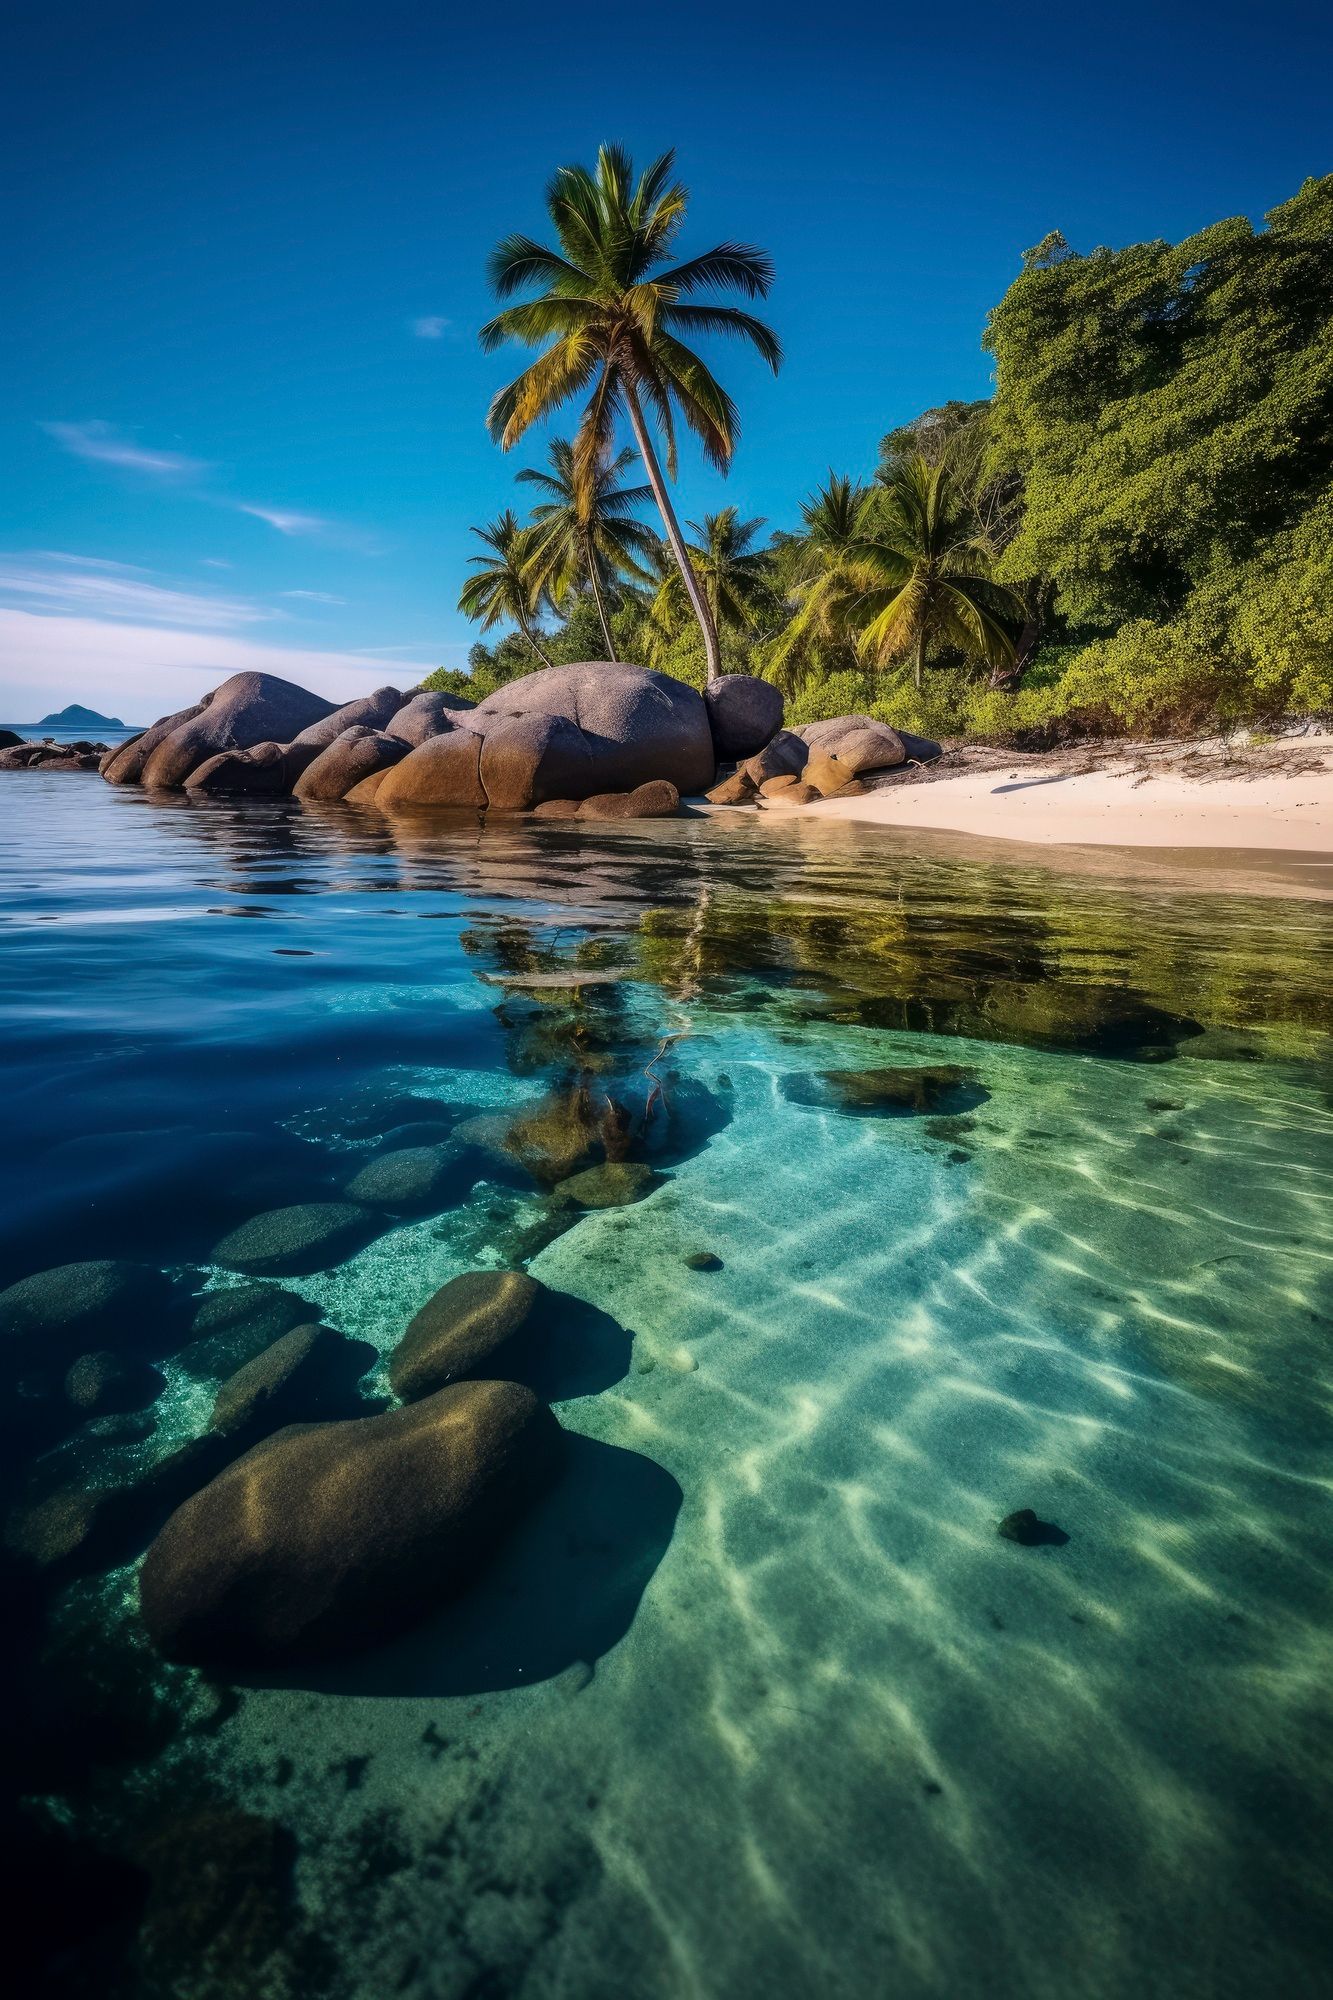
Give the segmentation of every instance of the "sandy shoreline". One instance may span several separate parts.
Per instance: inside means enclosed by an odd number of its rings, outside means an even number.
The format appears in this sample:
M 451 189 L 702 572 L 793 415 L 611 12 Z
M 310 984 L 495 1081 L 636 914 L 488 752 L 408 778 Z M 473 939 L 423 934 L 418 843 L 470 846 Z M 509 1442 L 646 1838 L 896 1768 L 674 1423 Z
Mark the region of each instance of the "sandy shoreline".
M 1333 854 L 1333 751 L 1325 739 L 1300 740 L 1229 754 L 1212 745 L 1118 746 L 1043 757 L 991 751 L 960 751 L 949 754 L 930 773 L 872 778 L 864 792 L 790 809 L 766 800 L 764 809 L 828 820 L 848 820 L 901 828 L 924 828 L 1040 844 L 1300 852 L 1312 856 Z

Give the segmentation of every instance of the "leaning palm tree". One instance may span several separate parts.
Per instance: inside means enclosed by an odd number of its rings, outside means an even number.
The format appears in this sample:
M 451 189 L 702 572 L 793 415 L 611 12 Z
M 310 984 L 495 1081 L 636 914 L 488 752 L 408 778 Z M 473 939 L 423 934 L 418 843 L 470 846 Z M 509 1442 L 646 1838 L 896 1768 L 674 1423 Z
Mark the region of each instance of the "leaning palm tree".
M 520 234 L 505 238 L 492 254 L 488 273 L 498 297 L 508 298 L 530 284 L 543 287 L 537 297 L 504 308 L 480 330 L 481 345 L 489 352 L 512 338 L 545 351 L 492 401 L 488 421 L 493 436 L 508 450 L 535 423 L 575 396 L 589 395 L 576 441 L 577 476 L 585 480 L 610 446 L 618 415 L 627 416 L 704 642 L 709 674 L 720 671 L 719 643 L 706 599 L 692 570 L 649 426 L 650 411 L 665 447 L 666 477 L 676 473 L 675 413 L 699 436 L 707 460 L 724 471 L 734 452 L 739 427 L 735 404 L 686 340 L 695 334 L 723 334 L 750 343 L 776 372 L 782 356 L 778 338 L 766 324 L 734 305 L 692 302 L 697 293 L 733 289 L 752 299 L 767 295 L 774 274 L 767 254 L 731 241 L 673 266 L 666 263 L 687 211 L 688 191 L 673 178 L 674 153 L 663 154 L 635 182 L 632 162 L 623 148 L 601 147 L 595 173 L 581 167 L 560 168 L 547 188 L 547 205 L 559 247 L 554 249 Z
M 753 546 L 758 531 L 765 525 L 762 519 L 740 520 L 737 507 L 729 506 L 716 513 L 688 523 L 698 540 L 686 546 L 689 563 L 705 598 L 714 631 L 754 632 L 776 607 L 770 554 Z M 681 571 L 674 565 L 665 570 L 650 613 L 653 627 L 665 640 L 674 637 L 680 628 L 683 587 Z
M 480 572 L 465 581 L 457 606 L 468 617 L 480 621 L 483 632 L 506 620 L 514 622 L 545 667 L 553 665 L 536 638 L 532 623 L 541 591 L 535 589 L 530 571 L 533 529 L 522 527 L 511 509 L 507 509 L 487 527 L 471 529 L 489 552 L 468 559 Z
M 764 673 L 791 692 L 793 657 L 813 643 L 855 645 L 855 618 L 864 592 L 875 580 L 858 548 L 873 529 L 873 490 L 830 470 L 826 484 L 816 489 L 801 506 L 804 528 L 794 547 L 788 592 L 792 615 L 767 656 Z
M 948 644 L 994 668 L 1013 662 L 1014 642 L 1002 620 L 1022 621 L 1023 605 L 1013 593 L 992 581 L 990 557 L 960 503 L 947 459 L 933 466 L 917 453 L 895 462 L 881 477 L 882 494 L 872 532 L 856 539 L 851 554 L 867 580 L 860 607 L 868 617 L 859 639 L 859 651 L 878 665 L 911 655 L 914 685 L 920 690 L 927 653 L 933 644 Z
M 574 447 L 567 439 L 555 438 L 547 449 L 551 472 L 528 468 L 518 472 L 517 480 L 534 485 L 546 496 L 534 509 L 529 573 L 537 594 L 559 607 L 586 580 L 593 593 L 608 660 L 617 660 L 607 603 L 621 574 L 637 571 L 658 545 L 658 539 L 633 513 L 652 497 L 649 486 L 619 486 L 617 482 L 635 456 L 628 446 L 611 460 L 602 457 L 585 480 L 577 476 Z

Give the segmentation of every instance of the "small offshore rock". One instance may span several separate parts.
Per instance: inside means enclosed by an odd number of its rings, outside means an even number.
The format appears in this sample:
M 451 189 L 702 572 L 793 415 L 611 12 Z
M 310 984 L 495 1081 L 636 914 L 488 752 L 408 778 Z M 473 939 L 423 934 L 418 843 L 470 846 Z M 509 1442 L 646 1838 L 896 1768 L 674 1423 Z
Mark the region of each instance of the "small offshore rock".
M 531 1327 L 547 1289 L 523 1271 L 508 1270 L 467 1272 L 446 1283 L 415 1315 L 388 1364 L 390 1386 L 406 1402 L 431 1394 L 454 1381 L 485 1374 L 503 1376 L 513 1373 L 511 1345 Z

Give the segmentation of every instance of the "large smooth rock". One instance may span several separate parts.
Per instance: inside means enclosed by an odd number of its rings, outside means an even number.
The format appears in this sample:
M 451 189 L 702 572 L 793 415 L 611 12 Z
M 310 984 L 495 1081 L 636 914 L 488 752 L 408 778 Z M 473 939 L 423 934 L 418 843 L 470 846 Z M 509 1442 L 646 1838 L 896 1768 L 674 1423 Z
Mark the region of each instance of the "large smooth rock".
M 404 697 L 401 691 L 389 686 L 384 686 L 339 707 L 323 718 L 301 730 L 293 740 L 294 746 L 311 747 L 317 752 L 325 750 L 350 728 L 359 727 L 374 731 L 384 731 L 393 717 L 402 709 Z
M 471 711 L 476 705 L 466 698 L 435 690 L 423 690 L 410 697 L 383 726 L 387 732 L 414 747 L 455 726 L 455 718 Z
M 379 729 L 355 725 L 344 731 L 307 766 L 293 786 L 294 796 L 308 802 L 339 802 L 363 780 L 396 764 L 408 754 L 408 748 L 401 740 Z
M 255 1216 L 225 1237 L 213 1250 L 214 1262 L 251 1275 L 282 1275 L 306 1274 L 332 1267 L 366 1243 L 381 1225 L 364 1207 L 346 1202 L 316 1202 L 285 1207 Z
M 555 773 L 539 769 L 535 772 L 532 803 L 544 798 L 581 797 L 600 791 L 629 791 L 650 779 L 666 778 L 682 793 L 703 791 L 714 779 L 716 758 L 706 704 L 699 692 L 665 674 L 623 664 L 592 662 L 548 668 L 519 678 L 486 697 L 467 719 L 467 727 L 486 735 L 502 719 L 523 716 L 549 716 L 574 725 L 586 740 L 589 752 L 586 779 L 577 786 L 548 782 Z M 561 757 L 569 754 L 563 738 L 559 740 Z
M 355 1382 L 378 1357 L 369 1342 L 353 1341 L 322 1325 L 313 1322 L 292 1329 L 229 1377 L 217 1391 L 209 1428 L 224 1435 L 272 1429 L 281 1424 L 342 1414 Z
M 587 1209 L 597 1209 L 628 1204 L 641 1200 L 663 1183 L 662 1176 L 644 1162 L 609 1161 L 586 1169 L 560 1182 L 554 1189 L 554 1199 L 562 1205 L 573 1205 Z
M 799 776 L 808 758 L 809 746 L 802 736 L 790 730 L 781 729 L 762 750 L 749 758 L 740 766 L 740 773 L 748 778 L 755 787 L 760 787 L 769 779 L 784 775 Z
M 73 1362 L 65 1378 L 64 1387 L 67 1400 L 86 1417 L 132 1412 L 143 1409 L 156 1400 L 165 1385 L 165 1379 L 159 1371 L 144 1361 L 105 1351 L 83 1354 Z
M 466 728 L 451 728 L 426 739 L 384 775 L 373 798 L 376 806 L 387 811 L 424 807 L 484 808 L 487 802 L 480 775 L 482 739 Z
M 69 1264 L 34 1274 L 0 1292 L 0 1352 L 18 1364 L 65 1369 L 78 1355 L 104 1348 L 130 1348 L 147 1353 L 167 1351 L 164 1328 L 172 1306 L 173 1290 L 170 1280 L 156 1268 L 115 1260 L 96 1260 Z
M 280 1667 L 374 1645 L 455 1593 L 551 1473 L 560 1436 L 556 1421 L 531 1391 L 510 1382 L 464 1382 L 384 1415 L 285 1430 L 240 1458 L 175 1511 L 149 1550 L 140 1574 L 140 1604 L 150 1638 L 170 1658 L 193 1664 Z
M 344 803 L 359 805 L 374 805 L 377 801 L 379 789 L 391 766 L 385 766 L 352 786 L 344 796 Z
M 20 734 L 12 730 L 0 728 L 0 749 L 7 749 L 20 746 L 26 741 Z
M 551 798 L 583 798 L 594 787 L 594 755 L 588 738 L 573 720 L 556 714 L 536 712 L 512 716 L 488 716 L 479 764 L 480 779 L 490 810 L 525 811 Z
M 145 731 L 121 745 L 110 749 L 102 759 L 99 767 L 104 778 L 114 784 L 140 783 L 146 763 L 156 748 L 176 730 L 200 715 L 211 702 L 212 696 L 207 694 L 202 701 L 158 720 Z
M 266 742 L 243 750 L 226 750 L 206 759 L 191 772 L 185 781 L 185 789 L 194 796 L 287 796 L 294 778 L 301 768 L 300 758 L 293 755 L 288 746 L 275 742 Z
M 719 761 L 738 760 L 757 754 L 773 737 L 783 725 L 784 704 L 781 692 L 771 683 L 753 676 L 735 674 L 715 677 L 706 684 L 704 696 Z
M 179 789 L 198 766 L 222 751 L 248 749 L 262 743 L 288 745 L 304 729 L 330 715 L 336 706 L 295 684 L 269 674 L 249 671 L 234 675 L 213 691 L 202 711 L 172 730 L 156 746 L 142 768 L 141 781 L 150 788 Z
M 506 1375 L 508 1346 L 529 1328 L 546 1294 L 545 1287 L 522 1271 L 466 1272 L 442 1286 L 413 1318 L 389 1361 L 389 1382 L 403 1401 L 413 1401 L 468 1377 Z

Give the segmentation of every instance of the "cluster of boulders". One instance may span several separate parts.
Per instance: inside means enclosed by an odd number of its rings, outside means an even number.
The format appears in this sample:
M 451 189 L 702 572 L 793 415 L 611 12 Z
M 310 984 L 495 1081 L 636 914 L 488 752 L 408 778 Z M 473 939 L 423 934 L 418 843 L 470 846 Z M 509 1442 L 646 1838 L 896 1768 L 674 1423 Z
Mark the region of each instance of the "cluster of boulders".
M 12 730 L 0 729 L 0 770 L 41 769 L 96 771 L 102 758 L 108 754 L 106 744 L 89 740 L 58 742 L 53 739 L 25 739 Z
M 735 769 L 705 794 L 711 803 L 722 805 L 776 804 L 794 806 L 865 791 L 862 779 L 866 774 L 932 760 L 940 755 L 940 746 L 932 741 L 906 734 L 864 715 L 847 715 L 791 729 L 779 727 L 760 750 L 738 762 Z
M 109 783 L 208 796 L 293 796 L 307 803 L 370 805 L 388 812 L 443 808 L 537 813 L 547 818 L 628 819 L 676 814 L 682 795 L 704 794 L 715 804 L 773 800 L 796 805 L 857 786 L 862 774 L 938 754 L 938 746 L 907 737 L 861 715 L 784 730 L 782 695 L 770 682 L 733 674 L 711 680 L 702 693 L 666 674 L 618 663 L 588 662 L 546 669 L 513 681 L 475 704 L 457 695 L 387 686 L 339 707 L 277 676 L 254 672 L 236 674 L 193 706 L 163 718 L 132 740 L 96 755 L 101 746 L 16 745 L 0 752 L 0 767 L 98 768 Z

